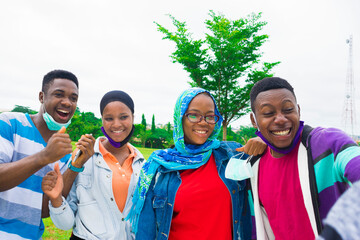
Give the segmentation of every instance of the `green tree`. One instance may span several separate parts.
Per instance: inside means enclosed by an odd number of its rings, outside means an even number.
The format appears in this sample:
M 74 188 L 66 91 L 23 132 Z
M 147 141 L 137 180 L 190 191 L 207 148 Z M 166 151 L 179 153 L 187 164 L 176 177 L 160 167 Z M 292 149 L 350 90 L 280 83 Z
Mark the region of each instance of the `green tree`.
M 142 119 L 141 123 L 145 128 L 145 130 L 147 125 L 146 121 L 145 116 L 146 115 L 142 114 Z
M 145 147 L 145 144 L 147 140 L 151 134 L 151 131 L 147 130 L 146 129 L 143 124 L 134 124 L 135 128 L 133 135 L 130 142 L 136 145 L 140 145 L 141 147 Z
M 176 49 L 171 55 L 173 62 L 182 64 L 191 77 L 190 85 L 204 88 L 212 93 L 218 106 L 220 112 L 224 119 L 223 124 L 223 139 L 226 139 L 227 131 L 227 127 L 230 122 L 238 119 L 249 112 L 249 94 L 252 87 L 255 83 L 265 77 L 272 76 L 271 71 L 279 62 L 270 63 L 266 62 L 259 62 L 263 54 L 259 48 L 268 40 L 268 35 L 259 33 L 268 22 L 260 21 L 261 13 L 255 14 L 251 14 L 246 17 L 233 21 L 226 18 L 221 14 L 216 14 L 212 11 L 209 12 L 210 20 L 205 21 L 206 27 L 209 31 L 203 40 L 193 40 L 191 32 L 189 33 L 185 22 L 181 22 L 169 15 L 176 29 L 175 33 L 170 31 L 161 25 L 155 22 L 159 31 L 166 35 L 162 38 L 172 41 L 176 44 Z
M 168 122 L 166 128 L 169 134 L 170 132 L 172 135 L 172 131 L 171 124 L 172 123 Z
M 256 133 L 255 135 L 256 130 L 257 129 L 250 125 L 248 126 L 240 126 L 240 128 L 237 134 L 239 137 L 238 142 L 244 145 L 250 138 L 256 137 Z
M 154 133 L 156 128 L 155 121 L 155 117 L 153 113 L 152 119 L 151 132 L 153 132 Z
M 145 146 L 147 147 L 154 148 L 162 149 L 163 148 L 167 148 L 173 145 L 172 134 L 173 133 L 169 133 L 166 129 L 159 128 L 156 128 L 154 132 L 148 130 L 147 132 L 148 136 Z
M 70 138 L 74 141 L 78 141 L 79 138 L 80 140 L 81 135 L 87 134 L 91 134 L 96 138 L 102 135 L 101 129 L 102 123 L 101 119 L 95 117 L 94 113 L 90 112 L 82 112 L 77 108 L 72 119 L 70 124 L 66 131 L 69 133 Z
M 18 105 L 14 105 L 16 106 L 10 111 L 13 112 L 19 112 L 31 114 L 35 114 L 38 112 L 34 110 L 33 110 L 28 107 Z
M 240 126 L 239 130 L 235 131 L 233 131 L 231 126 L 229 125 L 227 128 L 227 141 L 235 141 L 240 143 L 243 145 L 245 145 L 247 141 L 251 138 L 256 137 L 255 130 L 256 132 L 256 129 L 250 125 L 248 126 Z M 219 135 L 218 140 L 222 140 L 222 136 Z M 221 132 L 219 133 L 222 133 L 222 129 Z

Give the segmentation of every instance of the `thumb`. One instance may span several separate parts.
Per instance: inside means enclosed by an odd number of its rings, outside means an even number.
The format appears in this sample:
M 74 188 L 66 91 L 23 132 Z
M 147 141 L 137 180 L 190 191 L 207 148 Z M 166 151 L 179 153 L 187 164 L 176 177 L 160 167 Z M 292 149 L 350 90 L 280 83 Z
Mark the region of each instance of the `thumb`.
M 244 150 L 244 145 L 243 147 L 237 148 L 236 147 L 236 151 L 241 152 L 245 151 Z
M 60 175 L 61 177 L 61 173 L 59 168 L 59 164 L 57 161 L 54 166 L 54 171 L 56 172 L 58 176 Z
M 63 125 L 62 128 L 57 132 L 60 133 L 65 133 L 66 129 Z

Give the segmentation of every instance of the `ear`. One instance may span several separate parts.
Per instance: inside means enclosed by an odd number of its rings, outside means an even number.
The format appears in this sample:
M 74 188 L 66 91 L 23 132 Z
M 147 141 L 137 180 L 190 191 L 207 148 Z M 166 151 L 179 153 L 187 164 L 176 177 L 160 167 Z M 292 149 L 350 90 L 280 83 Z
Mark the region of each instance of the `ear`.
M 300 117 L 300 106 L 301 105 L 297 104 L 299 117 Z
M 258 127 L 256 123 L 255 116 L 255 114 L 254 113 L 250 113 L 250 119 L 253 126 L 253 127 L 257 129 Z
M 41 92 L 39 92 L 39 100 L 42 105 L 44 102 L 44 94 L 41 90 Z

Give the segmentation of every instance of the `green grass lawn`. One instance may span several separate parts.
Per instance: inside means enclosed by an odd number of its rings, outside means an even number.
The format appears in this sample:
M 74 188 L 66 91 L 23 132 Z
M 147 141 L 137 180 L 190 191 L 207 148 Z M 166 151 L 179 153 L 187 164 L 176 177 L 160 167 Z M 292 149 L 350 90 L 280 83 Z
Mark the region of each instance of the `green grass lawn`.
M 72 230 L 64 231 L 57 228 L 56 228 L 52 222 L 50 217 L 48 218 L 43 219 L 45 227 L 45 231 L 43 235 L 43 239 L 46 240 L 62 240 L 69 239 L 71 234 Z M 142 148 L 138 147 L 137 149 L 142 153 L 146 160 L 155 149 L 147 148 Z

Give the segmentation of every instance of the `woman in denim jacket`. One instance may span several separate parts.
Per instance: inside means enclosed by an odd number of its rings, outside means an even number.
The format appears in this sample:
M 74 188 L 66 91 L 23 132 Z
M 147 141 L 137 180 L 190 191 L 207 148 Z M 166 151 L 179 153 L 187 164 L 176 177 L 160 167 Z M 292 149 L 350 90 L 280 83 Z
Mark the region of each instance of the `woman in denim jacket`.
M 49 195 L 51 201 L 49 205 L 51 219 L 58 228 L 65 230 L 73 228 L 72 240 L 83 239 L 134 239 L 135 235 L 130 232 L 130 222 L 123 220 L 129 212 L 132 204 L 132 198 L 144 160 L 142 154 L 133 146 L 128 142 L 134 130 L 133 122 L 134 104 L 130 96 L 124 92 L 120 91 L 111 91 L 104 95 L 100 104 L 100 108 L 103 126 L 101 129 L 106 137 L 100 137 L 96 140 L 94 148 L 95 154 L 84 164 L 83 168 L 77 168 L 74 166 L 76 162 L 80 161 L 81 155 L 77 161 L 74 161 L 69 164 L 70 169 L 80 172 L 75 180 L 67 200 L 61 197 L 61 188 L 52 188 L 51 181 L 55 181 L 55 179 L 43 182 L 43 187 L 45 194 Z M 61 174 L 56 178 L 61 180 Z
M 225 178 L 225 170 L 228 160 L 236 153 L 235 149 L 242 146 L 236 142 L 221 142 L 217 140 L 223 120 L 211 95 L 208 91 L 200 88 L 191 88 L 181 94 L 176 103 L 174 117 L 174 138 L 175 148 L 155 151 L 144 165 L 140 173 L 140 177 L 133 201 L 132 209 L 128 217 L 132 224 L 132 230 L 136 235 L 136 239 L 142 240 L 149 239 L 194 239 L 198 240 L 205 239 L 249 239 L 251 234 L 251 224 L 249 208 L 246 198 L 244 181 L 236 181 Z M 264 149 L 266 145 L 262 142 L 254 145 L 261 149 L 260 154 Z

